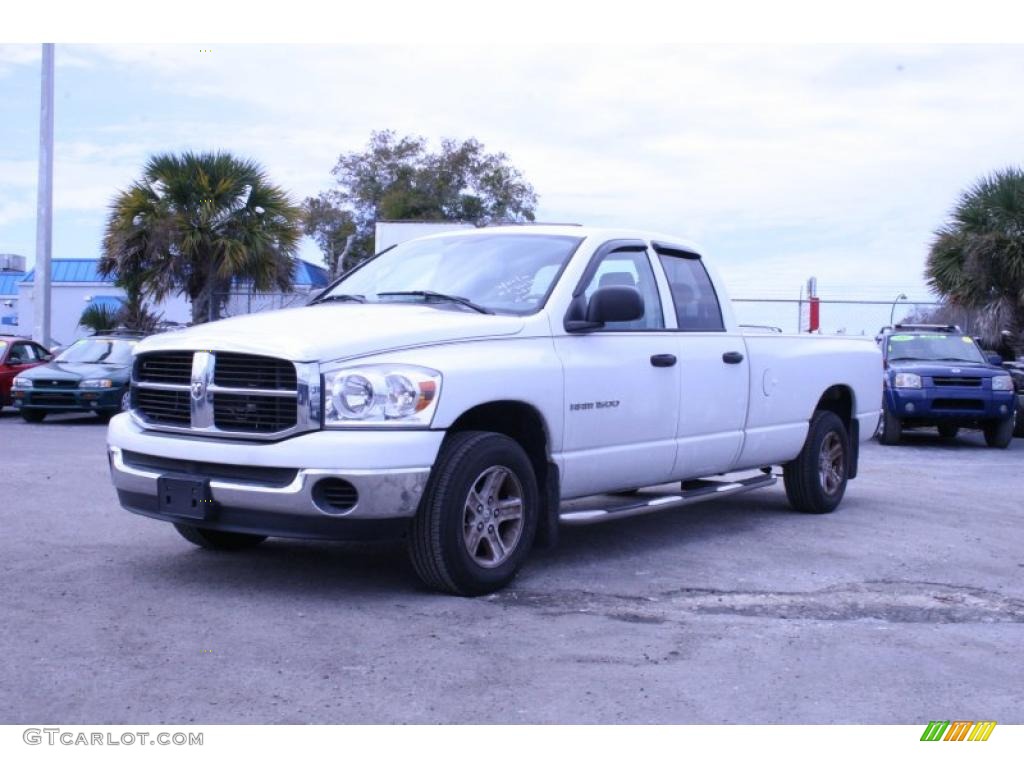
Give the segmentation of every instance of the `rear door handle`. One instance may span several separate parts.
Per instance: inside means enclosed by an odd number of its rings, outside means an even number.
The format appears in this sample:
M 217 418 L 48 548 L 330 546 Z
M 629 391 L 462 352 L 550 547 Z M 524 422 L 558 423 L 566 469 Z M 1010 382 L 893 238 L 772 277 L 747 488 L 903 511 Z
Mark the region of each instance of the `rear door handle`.
M 737 364 L 743 362 L 744 356 L 741 352 L 731 351 L 723 354 L 722 358 L 724 363 L 731 364 Z
M 650 361 L 654 367 L 671 367 L 675 365 L 677 361 L 676 356 L 671 354 L 658 354 L 651 356 Z

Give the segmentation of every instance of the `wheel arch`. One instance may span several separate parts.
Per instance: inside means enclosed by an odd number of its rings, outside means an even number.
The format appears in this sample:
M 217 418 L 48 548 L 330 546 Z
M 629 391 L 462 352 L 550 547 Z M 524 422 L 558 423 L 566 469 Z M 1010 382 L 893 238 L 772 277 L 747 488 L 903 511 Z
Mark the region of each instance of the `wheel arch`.
M 558 467 L 551 459 L 551 438 L 549 426 L 538 408 L 526 402 L 514 400 L 498 400 L 475 405 L 462 413 L 447 430 L 449 434 L 467 431 L 487 431 L 502 434 L 516 441 L 528 455 L 537 478 L 541 501 L 540 519 L 538 523 L 536 544 L 541 547 L 551 547 L 557 542 L 558 514 L 560 495 L 560 480 Z
M 856 404 L 854 390 L 847 384 L 833 384 L 826 389 L 819 398 L 812 414 L 821 411 L 828 411 L 836 414 L 844 424 L 849 438 L 849 459 L 848 476 L 851 480 L 857 476 L 859 460 L 859 446 L 860 442 L 859 427 L 859 422 L 856 417 Z

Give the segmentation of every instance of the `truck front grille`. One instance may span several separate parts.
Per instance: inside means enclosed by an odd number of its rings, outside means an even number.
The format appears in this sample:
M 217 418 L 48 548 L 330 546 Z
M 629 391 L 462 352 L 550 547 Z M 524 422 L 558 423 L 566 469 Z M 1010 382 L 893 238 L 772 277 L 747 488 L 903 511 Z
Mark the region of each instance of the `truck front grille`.
M 232 353 L 218 353 L 214 373 L 214 382 L 219 386 L 236 388 L 253 389 L 295 390 L 297 383 L 295 367 L 289 362 L 279 359 Z
M 300 407 L 308 405 L 308 386 L 299 380 L 296 364 L 286 360 L 257 355 L 201 350 L 146 353 L 138 356 L 133 369 L 133 408 L 137 418 L 156 429 L 165 428 L 174 431 L 192 431 L 210 436 L 278 438 L 297 430 L 301 424 Z
M 191 426 L 190 399 L 188 391 L 175 391 L 147 389 L 139 387 L 135 389 L 133 404 L 135 409 L 147 421 L 154 424 L 161 424 L 179 426 Z
M 933 382 L 936 387 L 980 387 L 982 380 L 980 377 L 933 377 Z
M 296 425 L 296 407 L 295 400 L 281 397 L 243 394 L 230 394 L 218 392 L 214 397 L 213 405 L 215 426 L 221 430 L 255 432 L 280 432 Z
M 134 369 L 134 378 L 139 382 L 147 382 L 186 385 L 190 385 L 193 354 L 192 352 L 167 352 L 155 354 L 142 355 L 137 358 Z

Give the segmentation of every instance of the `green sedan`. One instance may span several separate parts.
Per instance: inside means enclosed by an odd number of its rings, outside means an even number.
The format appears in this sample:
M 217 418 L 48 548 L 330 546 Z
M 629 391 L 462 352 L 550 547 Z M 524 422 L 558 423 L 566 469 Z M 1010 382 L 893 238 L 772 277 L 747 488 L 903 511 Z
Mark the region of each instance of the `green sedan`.
M 27 422 L 41 422 L 49 413 L 94 412 L 105 420 L 130 407 L 130 380 L 132 361 L 132 349 L 141 335 L 101 334 L 79 340 L 66 349 L 51 362 L 22 372 L 13 380 L 11 392 L 12 404 Z

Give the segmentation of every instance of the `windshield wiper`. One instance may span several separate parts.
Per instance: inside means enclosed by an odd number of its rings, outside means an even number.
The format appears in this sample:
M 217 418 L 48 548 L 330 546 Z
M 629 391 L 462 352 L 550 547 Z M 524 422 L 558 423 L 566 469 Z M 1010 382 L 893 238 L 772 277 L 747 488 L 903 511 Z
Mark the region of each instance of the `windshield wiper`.
M 466 298 L 437 292 L 428 290 L 416 290 L 414 291 L 393 291 L 381 292 L 376 295 L 381 296 L 417 296 L 440 301 L 447 301 L 468 307 L 478 312 L 485 314 L 496 314 L 491 310 L 486 308 Z
M 309 303 L 310 305 L 334 301 L 348 302 L 349 301 L 359 303 L 366 303 L 366 299 L 364 295 L 344 294 L 333 294 L 321 297 Z
M 945 357 L 943 358 L 939 358 L 940 361 L 960 362 L 976 364 L 980 361 L 961 358 L 949 357 Z

